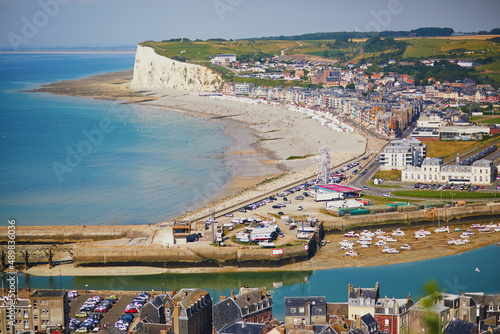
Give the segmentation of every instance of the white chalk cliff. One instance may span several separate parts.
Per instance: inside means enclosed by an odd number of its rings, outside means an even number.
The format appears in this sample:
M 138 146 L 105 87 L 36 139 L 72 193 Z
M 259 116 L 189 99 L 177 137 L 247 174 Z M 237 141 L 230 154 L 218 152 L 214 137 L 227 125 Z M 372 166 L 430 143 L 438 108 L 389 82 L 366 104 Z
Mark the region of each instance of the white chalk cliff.
M 177 61 L 157 54 L 152 48 L 138 45 L 135 61 L 133 77 L 130 86 L 132 89 L 141 90 L 169 88 L 193 91 L 206 91 L 210 92 L 215 91 L 222 85 L 222 79 L 219 74 L 204 66 Z

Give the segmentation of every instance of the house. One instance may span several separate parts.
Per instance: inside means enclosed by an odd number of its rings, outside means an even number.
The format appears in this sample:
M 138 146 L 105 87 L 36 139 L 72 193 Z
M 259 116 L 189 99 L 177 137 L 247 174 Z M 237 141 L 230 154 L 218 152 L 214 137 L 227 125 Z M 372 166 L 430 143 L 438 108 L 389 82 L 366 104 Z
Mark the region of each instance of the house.
M 370 313 L 368 313 L 358 318 L 356 326 L 365 334 L 375 334 L 379 333 L 379 326 L 377 322 Z
M 264 324 L 266 322 L 272 319 L 272 307 L 273 303 L 271 298 L 267 293 L 267 289 L 242 287 L 236 296 L 232 290 L 230 297 L 220 296 L 220 301 L 213 305 L 213 322 L 214 330 L 217 331 L 238 322 L 243 322 Z
M 375 313 L 375 306 L 379 299 L 379 286 L 378 281 L 374 288 L 360 288 L 356 289 L 349 283 L 348 290 L 348 303 L 349 311 L 348 309 L 349 319 L 352 320 L 357 321 L 358 318 L 368 313 L 373 314 Z
M 313 324 L 320 325 L 326 325 L 328 322 L 326 298 L 322 296 L 320 297 L 285 297 L 285 323 L 290 323 L 294 325 L 309 325 Z
M 392 334 L 402 334 L 408 332 L 409 322 L 409 309 L 414 303 L 409 295 L 407 298 L 403 299 L 387 298 L 387 297 L 379 299 L 375 306 L 375 312 L 373 316 L 379 325 L 380 330 Z
M 19 292 L 15 301 L 15 307 L 16 313 L 14 319 L 7 317 L 9 313 L 9 305 L 5 302 L 0 304 L 0 333 L 32 331 L 49 331 L 57 329 L 64 333 L 69 333 L 69 328 L 65 327 L 69 322 L 69 299 L 66 291 L 56 290 L 46 290 L 38 289 L 31 294 L 29 290 Z M 11 325 L 10 319 L 14 321 L 14 329 Z
M 163 305 L 166 295 L 157 295 L 149 302 L 144 305 L 140 310 L 139 317 L 144 321 L 151 323 L 165 323 L 165 309 Z M 145 332 L 148 333 L 148 331 Z
M 478 332 L 478 326 L 475 324 L 468 321 L 462 320 L 455 318 L 453 318 L 448 324 L 445 328 L 443 332 L 445 334 L 477 334 Z
M 216 332 L 216 333 L 221 334 L 261 334 L 263 331 L 266 325 L 261 323 L 238 322 L 232 324 L 224 327 L 217 331 Z
M 217 56 L 213 57 L 212 60 L 212 64 L 215 65 L 228 65 L 232 63 L 237 61 L 236 55 L 234 54 L 217 54 Z
M 212 301 L 208 292 L 202 290 L 197 288 L 191 288 L 189 289 L 182 289 L 173 296 L 166 295 L 164 300 L 165 310 L 165 321 L 169 329 L 176 334 L 203 334 L 212 332 Z

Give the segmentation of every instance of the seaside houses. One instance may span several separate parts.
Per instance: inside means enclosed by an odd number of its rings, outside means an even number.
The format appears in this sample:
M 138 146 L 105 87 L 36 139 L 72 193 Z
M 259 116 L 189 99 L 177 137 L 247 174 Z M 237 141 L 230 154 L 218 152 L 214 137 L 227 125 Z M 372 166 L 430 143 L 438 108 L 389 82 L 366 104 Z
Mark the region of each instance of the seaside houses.
M 289 323 L 295 325 L 303 325 L 305 326 L 314 324 L 319 325 L 325 325 L 328 323 L 327 308 L 325 297 L 318 296 L 320 297 L 285 297 L 285 323 Z
M 242 287 L 236 296 L 232 290 L 230 297 L 220 296 L 220 301 L 213 305 L 213 322 L 214 330 L 218 331 L 226 327 L 239 322 L 264 324 L 272 319 L 272 309 L 273 303 L 271 298 L 267 293 L 267 289 Z
M 27 291 L 20 291 L 15 301 L 15 314 L 14 319 L 10 318 L 10 309 L 4 298 L 4 302 L 0 304 L 0 333 L 17 333 L 30 331 L 39 332 L 51 331 L 57 329 L 65 334 L 69 333 L 68 323 L 70 310 L 69 305 L 69 300 L 66 291 L 56 290 L 45 290 L 39 289 L 30 293 Z M 12 326 L 11 319 L 14 325 Z
M 375 311 L 373 316 L 379 325 L 380 330 L 385 333 L 394 334 L 404 334 L 408 333 L 410 320 L 409 315 L 409 309 L 414 303 L 409 295 L 407 298 L 403 299 L 389 298 L 385 297 L 378 300 L 375 306 Z
M 356 321 L 360 317 L 368 313 L 373 314 L 375 313 L 375 306 L 378 301 L 380 297 L 379 292 L 379 285 L 377 282 L 374 288 L 360 288 L 356 289 L 349 283 L 348 290 L 348 304 L 349 310 L 348 319 Z
M 172 296 L 168 295 L 164 298 L 165 316 L 165 322 L 169 329 L 176 334 L 207 334 L 212 332 L 212 301 L 208 292 L 202 290 L 197 288 L 191 288 L 189 289 L 182 289 Z

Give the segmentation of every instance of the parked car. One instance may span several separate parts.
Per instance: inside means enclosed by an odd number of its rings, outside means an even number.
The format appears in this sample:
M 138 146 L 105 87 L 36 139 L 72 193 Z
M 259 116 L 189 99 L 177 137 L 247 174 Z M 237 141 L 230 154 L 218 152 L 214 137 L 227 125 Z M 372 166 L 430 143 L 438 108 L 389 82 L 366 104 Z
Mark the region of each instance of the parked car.
M 370 190 L 370 188 L 366 186 L 363 186 L 362 189 L 366 190 Z
M 298 206 L 298 211 L 302 211 L 303 210 L 303 206 Z
M 284 216 L 284 213 L 280 211 L 279 213 L 278 211 L 278 215 L 282 216 L 283 214 Z
M 393 196 L 389 193 L 384 193 L 383 196 L 386 197 L 391 197 Z
M 75 313 L 75 317 L 84 318 L 86 318 L 88 314 L 88 313 L 84 311 L 80 311 L 80 312 Z

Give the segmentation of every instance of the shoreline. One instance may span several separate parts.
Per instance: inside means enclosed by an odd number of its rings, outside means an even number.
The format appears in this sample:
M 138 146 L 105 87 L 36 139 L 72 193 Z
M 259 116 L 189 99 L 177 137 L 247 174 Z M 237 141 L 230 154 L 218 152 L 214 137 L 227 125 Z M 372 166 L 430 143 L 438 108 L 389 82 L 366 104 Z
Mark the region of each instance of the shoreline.
M 62 81 L 44 85 L 28 92 L 41 92 L 69 96 L 88 97 L 96 99 L 116 100 L 126 104 L 131 104 L 141 107 L 157 108 L 184 113 L 210 121 L 223 122 L 228 125 L 228 136 L 233 142 L 224 153 L 224 162 L 231 175 L 231 181 L 223 185 L 215 180 L 207 180 L 221 189 L 215 194 L 207 194 L 207 200 L 188 214 L 181 212 L 176 217 L 168 218 L 157 223 L 169 221 L 180 217 L 192 219 L 208 214 L 208 207 L 214 207 L 214 202 L 232 200 L 237 196 L 244 196 L 243 200 L 268 192 L 270 186 L 255 189 L 257 185 L 268 178 L 280 176 L 281 184 L 291 183 L 312 175 L 317 170 L 315 156 L 321 146 L 328 146 L 335 166 L 365 153 L 370 141 L 376 143 L 370 151 L 376 151 L 386 142 L 377 139 L 363 136 L 357 133 L 336 132 L 321 125 L 315 120 L 304 115 L 280 106 L 279 107 L 263 104 L 256 105 L 240 102 L 214 99 L 194 92 L 169 89 L 138 91 L 131 90 L 128 86 L 134 72 L 130 70 L 92 76 L 82 79 Z M 309 158 L 293 160 L 286 160 L 291 156 L 308 156 Z M 207 210 L 203 215 L 199 211 Z M 250 193 L 248 188 L 254 188 Z
M 278 267 L 249 267 L 245 268 L 227 267 L 202 267 L 170 268 L 135 266 L 91 267 L 75 267 L 71 264 L 60 264 L 48 269 L 46 264 L 34 266 L 27 270 L 19 270 L 25 274 L 44 277 L 57 276 L 105 276 L 109 277 L 118 276 L 144 276 L 162 274 L 209 274 L 232 273 L 259 272 L 299 272 L 325 270 L 349 267 L 373 267 L 414 262 L 455 255 L 481 248 L 494 245 L 496 243 L 500 242 L 500 236 L 496 236 L 495 240 L 483 240 L 479 242 L 469 243 L 464 246 L 446 246 L 442 245 L 445 251 L 435 252 L 427 252 L 416 256 L 412 251 L 404 252 L 394 255 L 380 253 L 378 259 L 372 256 L 366 258 L 338 256 L 341 252 L 338 251 L 338 245 L 332 243 L 327 245 L 332 249 L 324 253 L 318 252 L 314 257 L 309 260 Z M 103 270 L 106 268 L 112 268 L 113 270 Z M 343 263 L 337 262 L 341 259 Z

